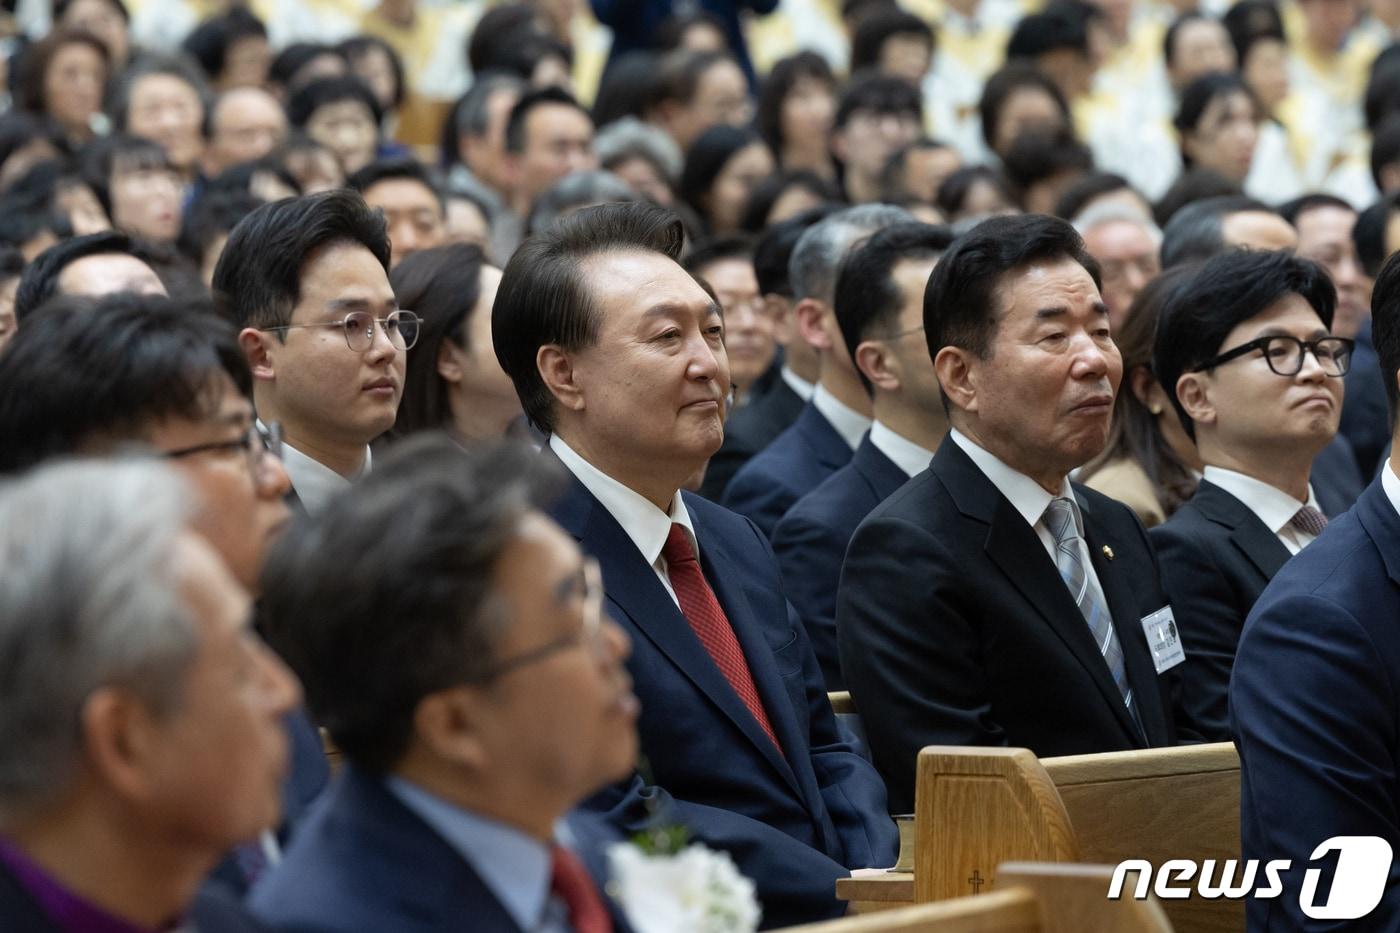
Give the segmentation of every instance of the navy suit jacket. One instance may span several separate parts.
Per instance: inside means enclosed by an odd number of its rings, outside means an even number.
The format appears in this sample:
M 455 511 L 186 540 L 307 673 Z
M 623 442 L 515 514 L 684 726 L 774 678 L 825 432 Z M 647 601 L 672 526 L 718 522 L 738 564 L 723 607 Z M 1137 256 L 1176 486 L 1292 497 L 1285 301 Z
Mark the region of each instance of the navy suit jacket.
M 1239 637 L 1247 615 L 1270 580 L 1290 558 L 1290 552 L 1277 537 L 1243 502 L 1219 486 L 1203 479 L 1195 493 L 1167 522 L 1148 531 L 1160 559 L 1163 580 L 1187 656 L 1181 668 L 1182 682 L 1181 717 L 1210 742 L 1231 740 L 1227 711 L 1227 690 Z
M 1345 396 L 1339 430 L 1351 443 L 1359 469 L 1364 477 L 1372 477 L 1383 460 L 1382 456 L 1390 440 L 1390 423 L 1383 376 L 1372 340 L 1372 324 L 1368 318 L 1358 333 L 1350 368 L 1344 378 Z
M 685 824 L 699 842 L 730 852 L 741 871 L 756 883 L 767 928 L 841 915 L 846 905 L 835 899 L 834 882 L 851 868 L 892 866 L 898 850 L 897 831 L 888 814 L 884 784 L 836 723 L 815 657 L 798 618 L 784 596 L 772 550 L 752 523 L 695 495 L 682 494 L 698 539 L 701 566 L 741 645 L 763 704 L 782 749 L 775 747 L 721 673 L 654 572 L 618 522 L 575 477 L 553 511 L 555 518 L 601 566 L 609 613 L 630 635 L 633 649 L 627 665 L 643 710 L 638 724 L 642 753 L 651 771 L 597 795 L 584 806 L 607 813 L 616 830 L 628 837 L 659 819 Z
M 1400 923 L 1400 860 L 1392 860 L 1380 905 L 1366 919 L 1335 924 L 1306 918 L 1299 907 L 1300 887 L 1313 850 L 1326 839 L 1342 835 L 1381 836 L 1400 854 L 1400 610 L 1400 519 L 1378 480 L 1371 484 L 1349 513 L 1333 521 L 1321 535 L 1274 576 L 1244 624 L 1230 687 L 1230 722 L 1241 757 L 1241 827 L 1244 858 L 1292 860 L 1292 870 L 1283 874 L 1284 892 L 1276 898 L 1247 900 L 1249 930 L 1395 929 Z
M 868 433 L 850 461 L 802 498 L 779 521 L 771 540 L 783 574 L 784 588 L 804 626 L 818 658 L 828 691 L 846 690 L 837 649 L 836 626 L 836 597 L 841 568 L 852 535 L 865 515 L 909 479 L 903 470 L 871 443 Z
M 395 796 L 380 779 L 348 765 L 316 807 L 277 868 L 254 888 L 250 901 L 254 913 L 275 930 L 290 933 L 420 933 L 471 930 L 483 933 L 524 933 L 492 891 L 469 864 L 433 828 Z M 602 891 L 607 878 L 601 846 L 615 838 L 596 818 L 575 814 L 567 820 L 578 844 L 577 852 Z M 627 929 L 614 913 L 619 930 Z
M 1339 433 L 1316 457 L 1311 467 L 1310 480 L 1322 511 L 1329 519 L 1340 515 L 1350 508 L 1366 486 L 1366 479 L 1361 472 L 1351 445 L 1345 436 Z
M 803 409 L 805 401 L 780 377 L 764 394 L 734 412 L 724 425 L 724 440 L 722 446 L 710 459 L 700 491 L 701 495 L 713 501 L 719 501 L 732 478 L 749 460 L 765 448 L 795 421 Z
M 875 508 L 859 527 L 848 549 L 838 592 L 837 621 L 840 659 L 877 765 L 887 782 L 893 807 L 912 813 L 917 753 L 926 745 L 1025 746 L 1041 757 L 1134 749 L 1175 744 L 1173 693 L 1179 682 L 1170 671 L 1157 675 L 1140 619 L 1167 605 L 1154 553 L 1141 524 L 1128 507 L 1084 487 L 1073 486 L 1085 524 L 1085 539 L 1123 650 L 1127 674 L 1145 736 L 1130 714 L 1086 622 L 1035 531 L 949 435 L 929 466 Z
M 853 452 L 845 440 L 812 403 L 808 402 L 794 423 L 740 469 L 728 486 L 720 503 L 727 508 L 751 519 L 769 539 L 779 520 L 803 496 L 852 459 Z

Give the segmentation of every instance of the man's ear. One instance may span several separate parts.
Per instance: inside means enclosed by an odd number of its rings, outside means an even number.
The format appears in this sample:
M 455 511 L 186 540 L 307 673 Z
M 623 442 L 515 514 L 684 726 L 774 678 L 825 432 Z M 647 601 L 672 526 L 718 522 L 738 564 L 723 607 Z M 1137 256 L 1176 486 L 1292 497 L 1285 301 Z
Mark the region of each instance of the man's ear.
M 101 781 L 125 798 L 133 800 L 149 800 L 156 791 L 156 784 L 151 780 L 150 768 L 165 750 L 157 740 L 156 722 L 144 704 L 126 690 L 114 687 L 105 687 L 92 692 L 81 708 L 79 726 L 86 758 Z
M 834 130 L 830 137 L 830 149 L 832 153 L 837 159 L 843 163 L 847 162 L 847 157 L 848 149 L 845 129 Z
M 825 320 L 828 310 L 823 303 L 811 298 L 804 298 L 799 301 L 794 310 L 794 315 L 798 332 L 802 339 L 819 352 L 829 352 L 832 348 L 831 340 L 825 326 Z
M 969 412 L 978 412 L 978 373 L 970 353 L 960 347 L 944 346 L 934 358 L 934 369 L 944 396 L 951 406 Z
M 480 730 L 484 713 L 479 707 L 477 692 L 472 687 L 457 687 L 433 693 L 421 699 L 413 714 L 414 739 L 436 758 L 477 771 L 483 771 L 489 765 L 489 755 Z
M 261 331 L 251 327 L 246 327 L 239 332 L 238 340 L 255 380 L 274 380 L 275 370 L 270 349 L 270 342 L 278 338 L 270 332 Z
M 1202 372 L 1183 373 L 1176 383 L 1176 396 L 1187 414 L 1196 425 L 1214 424 L 1217 419 L 1217 412 L 1209 391 L 1208 377 Z
M 451 339 L 445 339 L 440 343 L 436 365 L 437 373 L 443 380 L 454 385 L 462 382 L 464 377 L 463 367 L 460 358 L 463 352 Z
M 887 346 L 882 341 L 863 341 L 857 346 L 853 360 L 855 365 L 873 385 L 887 392 L 895 392 L 901 388 L 902 381 L 896 356 L 890 353 Z
M 539 348 L 536 359 L 537 368 L 543 382 L 559 403 L 569 410 L 582 411 L 586 407 L 582 389 L 576 381 L 576 373 L 573 363 L 568 354 L 555 344 L 547 344 Z

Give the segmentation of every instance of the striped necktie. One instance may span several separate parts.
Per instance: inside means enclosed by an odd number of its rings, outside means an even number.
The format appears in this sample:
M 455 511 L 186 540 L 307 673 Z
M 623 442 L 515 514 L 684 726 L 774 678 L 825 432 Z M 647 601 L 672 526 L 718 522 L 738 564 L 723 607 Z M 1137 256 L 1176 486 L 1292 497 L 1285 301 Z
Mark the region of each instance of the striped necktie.
M 1127 676 L 1122 648 L 1112 622 L 1112 618 L 1099 590 L 1090 584 L 1079 527 L 1076 504 L 1067 497 L 1055 497 L 1047 507 L 1042 520 L 1054 539 L 1056 567 L 1085 619 L 1127 708 L 1141 729 Z

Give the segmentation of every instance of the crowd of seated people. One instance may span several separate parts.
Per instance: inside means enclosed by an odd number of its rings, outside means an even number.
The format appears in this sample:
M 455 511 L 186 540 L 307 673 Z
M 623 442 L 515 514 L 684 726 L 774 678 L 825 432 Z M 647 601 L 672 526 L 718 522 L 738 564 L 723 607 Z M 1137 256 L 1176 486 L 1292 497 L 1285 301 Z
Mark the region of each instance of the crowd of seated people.
M 265 0 L 214 11 L 198 0 L 54 0 L 10 14 L 0 138 L 0 929 L 25 931 L 618 931 L 647 928 L 621 877 L 626 852 L 691 843 L 721 853 L 748 883 L 764 930 L 842 917 L 839 879 L 895 864 L 925 746 L 1016 747 L 1047 757 L 1233 742 L 1241 760 L 1240 859 L 1307 859 L 1335 835 L 1400 838 L 1400 462 L 1392 459 L 1400 368 L 1400 15 L 1379 0 L 1243 0 L 1202 4 L 1073 0 L 734 0 L 621 2 Z M 1249 902 L 1249 930 L 1309 930 L 1294 871 L 1279 898 Z M 1391 865 L 1374 923 L 1400 924 L 1400 867 Z M 833 712 L 833 692 L 847 692 L 859 723 Z

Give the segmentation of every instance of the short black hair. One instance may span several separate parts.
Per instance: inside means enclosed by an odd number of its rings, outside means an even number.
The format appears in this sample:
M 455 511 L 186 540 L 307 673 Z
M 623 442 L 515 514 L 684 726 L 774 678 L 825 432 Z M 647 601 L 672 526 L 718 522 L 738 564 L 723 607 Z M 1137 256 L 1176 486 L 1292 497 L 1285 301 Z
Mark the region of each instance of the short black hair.
M 1054 101 L 1061 113 L 1067 126 L 1070 122 L 1069 104 L 1060 88 L 1043 72 L 1030 63 L 1012 61 L 990 76 L 985 83 L 978 105 L 983 139 L 990 150 L 994 147 L 995 131 L 1008 100 L 1016 93 L 1024 89 L 1032 89 L 1042 91 Z
M 100 297 L 66 297 L 45 306 L 41 312 L 25 320 L 0 360 L 0 457 L 0 473 L 15 473 L 54 457 L 76 455 L 96 441 L 112 444 L 144 438 L 147 430 L 165 418 L 206 419 L 219 400 L 211 395 L 211 381 L 226 375 L 242 395 L 251 398 L 251 374 L 232 327 L 204 303 L 176 302 L 163 297 L 116 294 Z
M 1017 198 L 1002 173 L 986 165 L 976 164 L 961 167 L 948 176 L 940 185 L 935 198 L 935 206 L 950 220 L 963 211 L 966 199 L 976 183 L 983 182 L 992 186 L 1009 205 L 1017 204 Z
M 857 73 L 865 69 L 878 67 L 882 47 L 887 40 L 898 35 L 912 35 L 925 40 L 932 55 L 936 47 L 935 31 L 921 17 L 897 7 L 877 9 L 861 19 L 852 39 L 850 66 L 851 73 Z
M 381 181 L 395 179 L 406 179 L 418 182 L 432 193 L 444 215 L 446 210 L 446 201 L 444 192 L 433 176 L 420 162 L 409 156 L 400 156 L 380 159 L 370 162 L 347 177 L 346 186 L 363 194 Z
M 1019 192 L 1021 205 L 1031 187 L 1066 172 L 1086 173 L 1093 168 L 1093 155 L 1087 146 L 1077 140 L 1067 126 L 1053 129 L 1031 128 L 1017 135 L 1003 161 L 1003 173 L 1012 186 Z
M 397 108 L 402 105 L 407 93 L 405 69 L 401 57 L 391 44 L 379 36 L 364 34 L 359 34 L 343 40 L 335 47 L 353 68 L 356 60 L 362 58 L 372 50 L 381 51 L 387 56 L 394 79 L 395 92 L 390 107 Z
M 910 155 L 918 152 L 955 151 L 948 143 L 926 137 L 921 137 L 900 147 L 890 155 L 880 173 L 881 200 L 890 203 L 912 200 L 913 195 L 907 190 L 906 183 L 907 160 Z
M 1376 278 L 1372 294 L 1372 339 L 1385 385 L 1391 421 L 1393 429 L 1400 406 L 1400 388 L 1397 384 L 1397 373 L 1400 369 L 1400 257 L 1398 252 L 1387 260 Z
M 63 240 L 39 254 L 24 271 L 16 294 L 15 311 L 17 321 L 26 322 L 33 312 L 58 293 L 58 280 L 66 267 L 80 259 L 94 255 L 120 254 L 132 256 L 150 265 L 152 257 L 147 248 L 125 233 L 112 230 Z
M 842 209 L 839 204 L 827 204 L 808 209 L 779 223 L 769 226 L 757 240 L 754 250 L 754 265 L 760 293 L 764 295 L 775 294 L 788 299 L 795 297 L 791 283 L 789 265 L 792 252 L 803 233 L 812 226 Z
M 738 62 L 729 51 L 698 51 L 679 49 L 661 56 L 656 65 L 656 79 L 651 88 L 652 92 L 645 106 L 645 110 L 651 110 L 665 102 L 674 101 L 687 106 L 693 102 L 703 76 L 712 68 L 727 61 L 738 67 Z
M 740 151 L 763 140 L 755 130 L 722 124 L 717 124 L 703 131 L 692 143 L 685 155 L 684 167 L 677 188 L 678 196 L 709 223 L 702 201 L 727 163 Z
M 1238 250 L 1223 253 L 1204 262 L 1181 288 L 1173 293 L 1159 314 L 1153 352 L 1153 371 L 1169 398 L 1186 432 L 1194 439 L 1194 424 L 1176 395 L 1178 378 L 1218 355 L 1223 350 L 1222 343 L 1234 328 L 1265 312 L 1281 300 L 1294 293 L 1306 299 L 1326 328 L 1331 329 L 1336 303 L 1336 291 L 1329 276 L 1318 264 L 1283 251 Z
M 45 115 L 16 109 L 0 114 L 0 167 L 16 152 L 34 141 L 45 140 L 59 153 L 67 151 L 68 145 L 63 133 L 52 119 Z
M 844 200 L 834 184 L 815 172 L 807 169 L 779 172 L 759 182 L 751 191 L 740 225 L 743 230 L 757 234 L 768 228 L 768 217 L 778 200 L 791 189 L 803 189 L 815 196 L 821 203 L 841 204 Z
M 732 259 L 737 259 L 752 262 L 755 243 L 752 237 L 741 235 L 726 235 L 702 241 L 694 246 L 682 263 L 684 269 L 698 279 L 703 278 L 702 270 L 715 262 Z
M 1070 224 L 1058 218 L 1035 214 L 991 217 L 960 238 L 938 262 L 927 286 L 924 301 L 925 334 L 931 359 L 945 346 L 956 346 L 984 359 L 989 359 L 1002 312 L 997 295 L 1003 282 L 1029 264 L 1057 260 L 1071 260 L 1084 267 L 1098 287 L 1102 287 L 1099 263 L 1087 252 L 1082 239 Z
M 1400 211 L 1400 192 L 1383 197 L 1358 215 L 1352 234 L 1359 262 L 1367 276 L 1374 279 L 1379 273 L 1389 254 L 1387 247 L 1387 226 L 1392 215 Z
M 301 193 L 301 185 L 286 167 L 283 157 L 269 154 L 258 159 L 233 165 L 206 181 L 203 194 L 235 192 L 252 193 L 258 175 L 270 175 L 294 192 Z
M 1030 60 L 1057 50 L 1068 50 L 1087 55 L 1089 50 L 1087 16 L 1077 15 L 1064 4 L 1052 3 L 1041 12 L 1027 15 L 1018 21 L 1007 43 L 1006 56 L 1007 61 Z
M 1331 194 L 1317 192 L 1302 195 L 1282 204 L 1277 208 L 1277 212 L 1292 225 L 1296 227 L 1298 218 L 1309 211 L 1325 207 L 1339 208 L 1356 214 L 1355 208 L 1348 202 Z
M 369 87 L 359 78 L 353 75 L 318 78 L 293 91 L 287 105 L 287 114 L 290 125 L 303 130 L 316 111 L 328 105 L 345 101 L 352 101 L 364 104 L 370 112 L 377 127 L 383 118 L 382 108 Z
M 359 193 L 346 189 L 337 189 L 264 204 L 248 215 L 232 230 L 214 273 L 212 287 L 240 327 L 268 328 L 287 324 L 300 298 L 302 269 L 312 251 L 332 243 L 355 243 L 368 249 L 388 274 L 390 249 L 383 213 L 369 208 Z
M 489 70 L 514 74 L 527 81 L 531 80 L 537 67 L 543 60 L 553 57 L 563 60 L 567 70 L 572 70 L 574 59 L 572 47 L 552 35 L 533 29 L 524 29 L 507 36 L 505 42 L 495 48 L 486 65 Z
M 755 126 L 779 159 L 785 142 L 782 135 L 782 111 L 787 98 L 800 80 L 808 78 L 824 83 L 835 94 L 837 83 L 830 65 L 822 55 L 807 49 L 784 58 L 775 63 L 761 84 L 756 111 Z
M 466 47 L 467 60 L 473 74 L 480 74 L 491 70 L 490 64 L 494 53 L 505 44 L 508 37 L 513 38 L 524 32 L 541 32 L 539 23 L 540 13 L 535 7 L 526 3 L 508 2 L 494 6 L 482 14 L 472 31 Z
M 1397 47 L 1393 44 L 1375 60 L 1363 96 L 1363 114 L 1367 129 L 1373 132 L 1385 121 L 1400 111 L 1400 54 L 1392 54 L 1386 59 L 1387 52 Z
M 1175 214 L 1184 207 L 1195 202 L 1212 198 L 1229 196 L 1234 197 L 1243 195 L 1242 186 L 1212 170 L 1203 168 L 1191 168 L 1183 171 L 1153 208 L 1154 217 L 1159 227 L 1165 228 Z
M 538 107 L 552 104 L 565 106 L 576 110 L 592 122 L 592 118 L 588 111 L 568 92 L 559 87 L 546 87 L 524 93 L 510 110 L 505 133 L 505 147 L 508 152 L 519 153 L 524 152 L 526 141 L 526 124 L 530 111 Z
M 228 53 L 238 41 L 249 38 L 268 38 L 267 26 L 245 6 L 233 5 L 225 12 L 208 18 L 191 31 L 182 44 L 182 49 L 198 63 L 209 80 L 218 81 L 226 66 Z
M 1242 71 L 1245 67 L 1247 57 L 1253 46 L 1262 41 L 1273 40 L 1286 43 L 1286 35 L 1282 17 L 1276 5 L 1270 0 L 1240 0 L 1226 11 L 1221 21 L 1230 37 L 1236 53 L 1237 67 Z
M 1223 229 L 1224 220 L 1227 216 L 1238 213 L 1278 213 L 1267 205 L 1250 197 L 1240 195 L 1209 198 L 1193 202 L 1178 210 L 1164 228 L 1160 256 L 1163 269 L 1189 262 L 1204 261 L 1226 250 Z
M 1238 73 L 1211 72 L 1194 79 L 1183 91 L 1178 109 L 1172 123 L 1180 135 L 1197 130 L 1206 110 L 1213 101 L 1232 94 L 1242 94 L 1248 98 L 1257 116 L 1263 114 L 1263 109 L 1253 91 Z M 1183 165 L 1189 168 L 1193 163 L 1183 145 L 1181 150 Z
M 880 115 L 909 116 L 923 126 L 923 101 L 919 90 L 900 78 L 876 73 L 858 74 L 850 80 L 840 94 L 834 121 L 834 128 L 843 129 L 855 112 L 865 110 Z
M 528 513 L 544 505 L 544 469 L 538 458 L 519 448 L 502 445 L 464 450 L 438 433 L 412 438 L 388 452 L 351 496 L 339 497 L 313 522 L 297 522 L 274 547 L 262 575 L 261 619 L 268 642 L 300 677 L 310 711 L 349 760 L 370 773 L 389 773 L 408 748 L 414 735 L 414 712 L 428 695 L 488 677 L 498 659 L 496 648 L 509 619 L 493 588 L 494 569 Z
M 392 435 L 396 438 L 423 431 L 447 428 L 450 422 L 449 387 L 437 372 L 440 348 L 445 339 L 464 349 L 470 349 L 469 323 L 481 294 L 481 271 L 486 262 L 481 248 L 470 244 L 450 244 L 419 251 L 406 257 L 390 272 L 390 281 L 400 306 L 412 309 L 421 319 L 415 352 L 408 355 L 403 394 Z
M 511 377 L 528 420 L 547 433 L 554 428 L 553 396 L 539 374 L 535 361 L 540 347 L 554 343 L 566 350 L 578 350 L 595 344 L 600 326 L 600 313 L 579 268 L 586 258 L 613 250 L 633 250 L 658 253 L 679 262 L 684 239 L 683 223 L 676 214 L 643 201 L 602 205 L 578 211 L 526 240 L 512 255 L 506 267 L 492 310 L 493 344 L 502 369 Z
M 162 170 L 174 173 L 178 172 L 164 148 L 158 143 L 140 136 L 118 133 L 89 143 L 81 152 L 81 171 L 83 178 L 91 188 L 110 217 L 112 213 L 111 183 L 114 174 L 119 171 Z
M 834 301 L 835 316 L 847 349 L 853 358 L 857 347 L 867 337 L 887 336 L 898 324 L 899 313 L 904 297 L 893 277 L 895 267 L 902 261 L 935 259 L 952 245 L 955 237 L 949 227 L 920 223 L 902 223 L 883 228 L 873 234 L 846 257 L 838 273 Z M 855 367 L 867 392 L 873 392 L 873 386 L 862 371 Z
M 1400 116 L 1392 116 L 1384 121 L 1375 131 L 1372 137 L 1370 156 L 1371 176 L 1378 190 L 1383 190 L 1383 171 L 1386 167 L 1400 163 Z
M 660 79 L 659 72 L 660 55 L 646 50 L 633 50 L 621 54 L 609 62 L 600 81 L 592 106 L 592 117 L 596 126 L 601 128 L 629 116 L 642 119 L 655 100 Z
M 1192 9 L 1178 15 L 1170 24 L 1163 34 L 1162 60 L 1166 67 L 1170 68 L 1175 57 L 1175 51 L 1177 38 L 1184 27 L 1194 22 L 1218 22 L 1215 18 L 1207 15 L 1198 10 Z
M 264 203 L 261 199 L 247 191 L 219 190 L 203 194 L 190 206 L 176 244 L 180 252 L 197 267 L 202 266 L 207 251 L 220 237 L 230 233 L 241 220 Z
M 275 55 L 269 66 L 268 83 L 273 86 L 281 88 L 286 96 L 296 92 L 302 84 L 296 82 L 299 72 L 314 60 L 323 55 L 330 55 L 343 59 L 343 55 L 333 46 L 318 42 L 295 42 L 286 46 Z
M 1074 181 L 1061 194 L 1054 209 L 1055 215 L 1072 222 L 1091 202 L 1101 197 L 1120 191 L 1128 191 L 1137 193 L 1128 180 L 1121 175 L 1109 172 L 1090 171 Z

